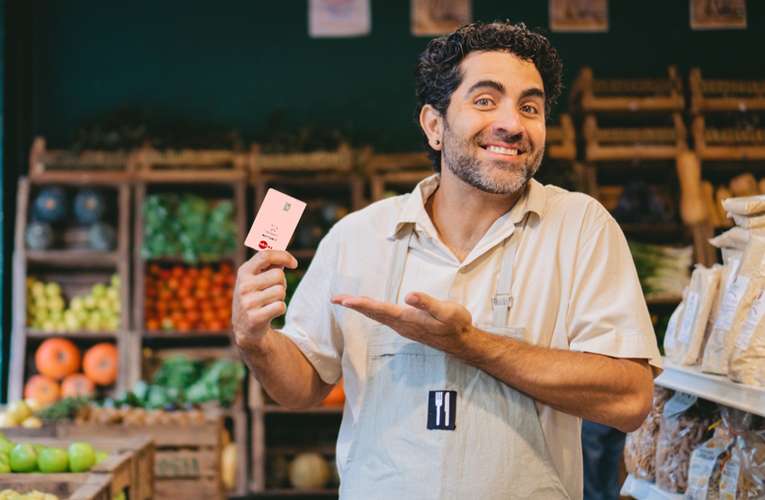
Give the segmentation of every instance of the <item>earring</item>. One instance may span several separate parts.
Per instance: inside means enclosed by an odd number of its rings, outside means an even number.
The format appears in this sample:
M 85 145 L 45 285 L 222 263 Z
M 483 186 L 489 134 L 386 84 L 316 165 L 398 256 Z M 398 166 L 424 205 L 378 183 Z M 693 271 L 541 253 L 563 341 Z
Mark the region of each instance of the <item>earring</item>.
M 440 140 L 436 140 L 435 143 L 436 145 L 440 145 Z

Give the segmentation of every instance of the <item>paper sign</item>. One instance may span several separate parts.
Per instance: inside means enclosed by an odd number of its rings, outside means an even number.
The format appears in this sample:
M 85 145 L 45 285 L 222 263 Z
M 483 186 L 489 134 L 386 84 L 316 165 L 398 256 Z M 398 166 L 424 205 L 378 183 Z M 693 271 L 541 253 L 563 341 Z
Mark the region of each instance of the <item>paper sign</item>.
M 687 298 L 687 304 L 686 309 L 678 336 L 678 340 L 686 344 L 690 342 L 690 337 L 696 314 L 699 301 L 699 294 L 696 292 L 689 292 Z
M 737 308 L 745 293 L 750 280 L 747 276 L 736 275 L 730 286 L 728 287 L 720 313 L 715 323 L 714 328 L 724 330 L 730 330 L 732 325 Z
M 268 249 L 285 250 L 293 234 L 305 208 L 305 203 L 273 189 L 269 189 L 259 210 L 255 220 L 245 241 L 245 245 L 256 250 L 264 250 Z
M 678 391 L 665 405 L 663 412 L 663 416 L 667 418 L 680 413 L 686 410 L 695 404 L 697 400 L 697 396 Z

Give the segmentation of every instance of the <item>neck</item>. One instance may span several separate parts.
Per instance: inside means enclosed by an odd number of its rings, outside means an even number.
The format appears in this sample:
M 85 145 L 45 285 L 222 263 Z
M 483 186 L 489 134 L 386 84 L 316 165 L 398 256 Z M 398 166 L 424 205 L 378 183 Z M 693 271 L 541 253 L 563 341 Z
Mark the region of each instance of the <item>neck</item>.
M 520 198 L 523 192 L 501 195 L 487 193 L 465 183 L 443 168 L 439 188 L 430 196 L 425 205 L 426 210 L 438 233 L 439 237 L 462 263 L 463 261 L 496 220 L 510 210 Z

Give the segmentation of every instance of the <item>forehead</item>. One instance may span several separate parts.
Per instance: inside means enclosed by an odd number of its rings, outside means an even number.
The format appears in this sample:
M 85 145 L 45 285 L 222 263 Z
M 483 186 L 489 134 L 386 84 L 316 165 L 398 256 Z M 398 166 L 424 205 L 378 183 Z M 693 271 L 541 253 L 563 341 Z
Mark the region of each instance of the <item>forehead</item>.
M 543 91 L 543 79 L 533 62 L 522 59 L 515 55 L 508 52 L 496 51 L 483 51 L 481 52 L 472 52 L 465 57 L 461 63 L 462 81 L 457 91 L 466 92 L 474 83 L 484 80 L 493 80 L 502 84 L 508 92 L 519 92 L 531 88 L 538 88 Z

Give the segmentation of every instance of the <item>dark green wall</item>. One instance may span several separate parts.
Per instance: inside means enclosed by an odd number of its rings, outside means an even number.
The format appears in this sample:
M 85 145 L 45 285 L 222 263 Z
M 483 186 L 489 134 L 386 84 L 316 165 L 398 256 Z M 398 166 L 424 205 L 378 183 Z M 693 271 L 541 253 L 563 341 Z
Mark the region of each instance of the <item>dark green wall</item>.
M 275 106 L 283 107 L 288 126 L 316 125 L 339 128 L 352 138 L 354 145 L 373 144 L 378 151 L 404 151 L 420 147 L 418 133 L 411 119 L 413 96 L 412 74 L 418 54 L 430 39 L 410 35 L 409 0 L 372 1 L 372 35 L 346 39 L 311 39 L 307 33 L 307 0 L 260 0 L 68 1 L 38 0 L 35 57 L 34 133 L 46 135 L 53 144 L 66 145 L 83 115 L 96 115 L 125 104 L 149 105 L 164 117 L 185 117 L 195 121 L 239 128 L 248 140 L 265 133 L 268 111 Z M 601 34 L 549 34 L 564 59 L 564 83 L 569 87 L 582 65 L 593 65 L 596 76 L 659 77 L 670 63 L 676 63 L 684 76 L 692 66 L 700 66 L 706 76 L 765 79 L 765 2 L 749 0 L 747 30 L 690 31 L 688 0 L 610 0 L 610 32 Z M 474 20 L 508 19 L 544 29 L 548 27 L 548 0 L 473 0 Z

